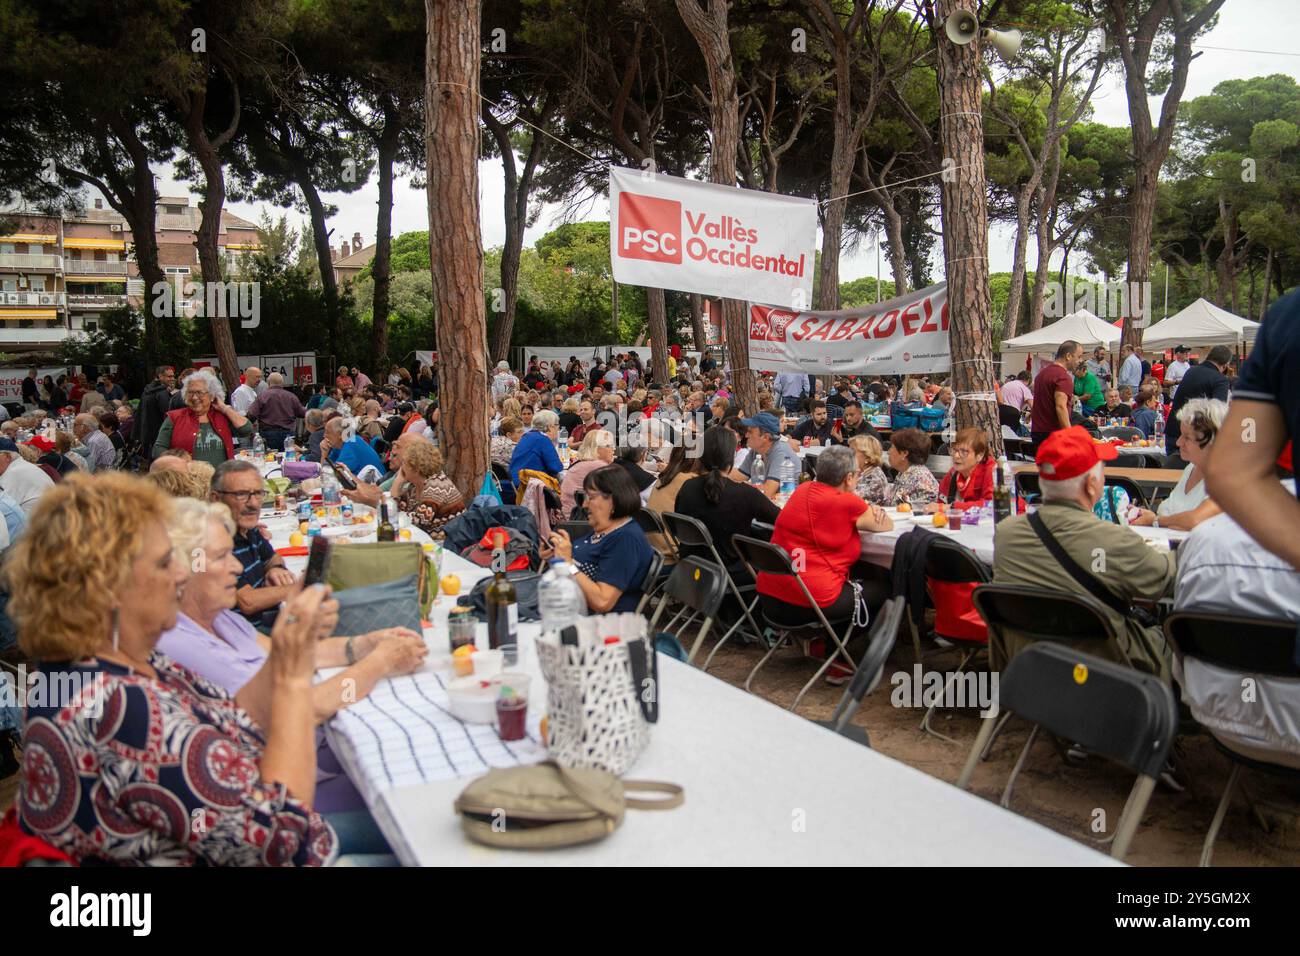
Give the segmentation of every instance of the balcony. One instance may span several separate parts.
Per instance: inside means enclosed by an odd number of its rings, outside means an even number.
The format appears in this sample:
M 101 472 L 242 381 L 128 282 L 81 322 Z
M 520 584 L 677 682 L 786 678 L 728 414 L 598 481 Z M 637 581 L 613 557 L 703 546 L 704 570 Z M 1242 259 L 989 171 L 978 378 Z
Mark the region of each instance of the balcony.
M 62 292 L 16 292 L 2 291 L 0 295 L 0 307 L 7 306 L 30 307 L 62 307 L 66 305 L 66 294 Z
M 0 322 L 0 350 L 9 350 L 12 345 L 33 346 L 57 344 L 67 340 L 75 335 L 69 329 L 63 326 L 47 328 L 17 328 Z
M 112 262 L 67 258 L 64 262 L 64 271 L 68 274 L 99 275 L 117 275 L 126 276 L 128 271 L 128 264 L 124 262 Z
M 78 309 L 83 308 L 96 309 L 121 307 L 127 305 L 127 296 L 123 294 L 91 294 L 69 293 L 67 301 L 69 306 Z
M 6 253 L 0 255 L 0 269 L 51 271 L 60 271 L 63 266 L 63 257 L 58 255 Z

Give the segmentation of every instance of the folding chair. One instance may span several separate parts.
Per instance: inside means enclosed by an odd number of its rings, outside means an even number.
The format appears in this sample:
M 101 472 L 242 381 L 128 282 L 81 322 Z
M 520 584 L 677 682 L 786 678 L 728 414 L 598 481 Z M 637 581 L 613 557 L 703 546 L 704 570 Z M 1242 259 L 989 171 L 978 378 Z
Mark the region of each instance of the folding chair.
M 1156 677 L 1054 643 L 1037 643 L 1018 653 L 1001 675 L 998 707 L 1030 720 L 1034 726 L 1009 778 L 1000 803 L 1008 808 L 1012 790 L 1040 728 L 1117 762 L 1139 774 L 1116 826 L 1111 855 L 1115 860 L 1124 858 L 1168 757 L 1177 728 L 1177 708 L 1171 690 Z M 967 790 L 976 764 L 994 731 L 994 721 L 986 718 L 956 785 Z
M 1126 492 L 1132 502 L 1145 508 L 1150 508 L 1147 496 L 1135 480 L 1126 476 L 1117 476 L 1104 473 L 1104 485 L 1119 488 Z
M 795 569 L 788 553 L 776 544 L 737 534 L 733 539 L 733 544 L 747 568 L 756 579 L 760 572 L 777 576 L 794 578 L 816 618 L 805 625 L 796 627 L 774 622 L 763 613 L 764 622 L 780 635 L 748 676 L 744 686 L 748 692 L 757 673 L 778 649 L 791 640 L 793 634 L 803 631 L 815 631 L 823 633 L 829 638 L 831 651 L 818 669 L 796 696 L 789 709 L 794 712 L 803 697 L 839 656 L 851 671 L 856 667 L 846 648 L 853 627 L 853 619 L 851 614 L 842 636 L 838 634 L 808 590 L 801 576 Z
M 1190 611 L 1176 611 L 1164 622 L 1164 632 L 1184 670 L 1189 659 L 1240 675 L 1240 679 L 1280 678 L 1294 680 L 1300 677 L 1300 667 L 1295 658 L 1296 622 L 1292 621 Z M 1247 756 L 1234 747 L 1233 742 L 1221 739 L 1213 727 L 1207 727 L 1217 746 L 1233 765 L 1204 843 L 1200 863 L 1204 867 L 1210 865 L 1214 844 L 1243 770 L 1252 769 L 1294 780 L 1300 780 L 1300 770 L 1264 760 L 1258 752 Z M 1243 787 L 1243 793 L 1261 825 L 1265 822 Z
M 946 537 L 940 537 L 930 544 L 924 569 L 928 592 L 931 582 L 958 584 L 984 584 L 991 581 L 991 570 L 973 551 Z M 961 673 L 980 652 L 987 650 L 987 637 L 978 641 L 962 635 L 940 633 L 936 622 L 935 636 L 962 646 L 966 649 L 957 669 L 946 680 L 940 700 L 947 699 L 949 685 L 960 680 Z M 930 724 L 938 704 L 938 700 L 927 709 L 920 728 L 928 734 L 955 744 L 952 738 L 933 729 Z M 909 627 L 916 629 L 909 615 Z M 914 641 L 919 645 L 919 635 L 914 635 Z
M 1006 632 L 1013 631 L 1033 641 L 1058 642 L 1084 649 L 1090 649 L 1118 639 L 1101 603 L 1089 595 L 1069 593 L 1018 585 L 981 584 L 972 594 L 973 603 L 988 626 L 991 641 L 995 635 L 1006 645 Z M 980 759 L 987 759 L 988 752 L 1011 714 L 1004 712 L 986 743 Z
M 556 529 L 566 531 L 571 540 L 575 541 L 588 536 L 592 533 L 592 527 L 589 521 L 567 521 L 559 524 Z
M 705 556 L 725 570 L 729 589 L 739 604 L 742 613 L 726 632 L 715 647 L 714 652 L 724 643 L 747 621 L 754 639 L 761 643 L 764 635 L 751 613 L 759 601 L 754 585 L 738 586 L 727 569 L 728 564 L 721 556 L 707 527 L 697 519 L 674 512 L 664 512 L 662 517 L 667 529 L 678 543 L 680 553 L 685 556 L 695 551 L 697 556 Z M 746 601 L 745 594 L 751 595 L 750 601 Z
M 1020 472 L 1015 474 L 1015 481 L 1018 494 L 1022 496 L 1031 496 L 1041 497 L 1041 491 L 1039 475 L 1033 472 Z
M 656 634 L 659 620 L 671 600 L 679 603 L 691 613 L 679 622 L 680 613 L 673 618 L 668 627 L 678 632 L 699 617 L 701 621 L 700 628 L 686 658 L 686 663 L 692 663 L 714 621 L 727 587 L 727 576 L 724 568 L 712 562 L 688 556 L 677 563 L 665 582 L 659 602 L 650 621 L 649 630 Z M 702 669 L 706 672 L 713 656 L 711 652 Z
M 665 562 L 664 556 L 659 552 L 652 549 L 651 553 L 652 557 L 646 574 L 642 581 L 641 586 L 642 595 L 636 609 L 636 613 L 642 613 L 657 587 Z
M 904 611 L 904 602 L 901 596 L 887 600 L 871 626 L 867 648 L 853 677 L 830 720 L 817 723 L 867 747 L 871 746 L 866 728 L 850 723 L 863 697 L 873 691 L 881 679 L 886 661 L 894 646 Z

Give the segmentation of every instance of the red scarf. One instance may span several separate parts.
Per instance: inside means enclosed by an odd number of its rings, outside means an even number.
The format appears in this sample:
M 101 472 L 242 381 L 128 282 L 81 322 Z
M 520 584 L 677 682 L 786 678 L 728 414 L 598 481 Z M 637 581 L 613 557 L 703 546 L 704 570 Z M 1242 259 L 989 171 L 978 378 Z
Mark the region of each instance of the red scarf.
M 200 423 L 197 415 L 191 408 L 187 407 L 168 412 L 173 425 L 171 447 L 182 449 L 193 455 L 194 445 L 200 429 Z M 231 424 L 224 414 L 215 410 L 210 410 L 208 414 L 209 424 L 224 443 L 227 460 L 232 459 L 234 455 Z

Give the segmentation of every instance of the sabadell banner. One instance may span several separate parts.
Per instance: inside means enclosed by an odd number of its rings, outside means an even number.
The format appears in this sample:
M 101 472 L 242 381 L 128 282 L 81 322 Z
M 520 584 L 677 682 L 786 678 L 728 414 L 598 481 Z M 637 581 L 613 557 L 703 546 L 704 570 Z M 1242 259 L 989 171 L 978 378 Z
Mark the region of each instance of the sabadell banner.
M 950 369 L 949 322 L 945 282 L 864 307 L 833 311 L 797 311 L 752 302 L 747 309 L 750 367 L 766 371 L 794 371 L 812 374 L 897 374 L 941 372 Z
M 815 200 L 698 182 L 634 169 L 610 167 L 611 251 L 614 280 L 622 283 L 738 299 L 780 303 L 799 310 L 811 302 L 817 225 L 817 205 Z

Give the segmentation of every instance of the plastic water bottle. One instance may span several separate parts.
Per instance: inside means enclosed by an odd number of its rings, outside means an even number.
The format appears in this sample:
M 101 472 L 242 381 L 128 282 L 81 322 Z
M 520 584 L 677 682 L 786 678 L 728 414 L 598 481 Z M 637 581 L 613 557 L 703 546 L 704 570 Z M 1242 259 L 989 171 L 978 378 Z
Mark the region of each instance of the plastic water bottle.
M 780 477 L 780 491 L 783 501 L 787 501 L 797 488 L 798 478 L 794 462 L 787 458 L 782 462 Z
M 285 439 L 283 448 L 285 461 L 292 461 L 298 459 L 298 448 L 292 434 Z
M 576 623 L 577 619 L 586 614 L 586 602 L 582 592 L 572 574 L 572 564 L 558 557 L 550 560 L 548 570 L 538 585 L 538 601 L 542 632 L 547 633 L 558 631 Z
M 340 484 L 332 468 L 324 467 L 321 471 L 321 480 L 322 503 L 327 509 L 338 508 L 341 504 Z
M 266 455 L 266 447 L 265 442 L 260 433 L 255 433 L 252 442 L 252 451 L 258 461 L 264 460 Z
M 750 466 L 750 484 L 761 485 L 765 482 L 765 463 L 762 455 L 754 451 Z
M 1154 420 L 1154 432 L 1153 437 L 1159 443 L 1163 444 L 1165 432 L 1165 424 L 1163 407 L 1159 407 Z
M 314 510 L 312 511 L 308 523 L 308 529 L 307 533 L 309 537 L 321 535 L 321 523 Z
M 561 428 L 558 434 L 559 457 L 563 466 L 567 468 L 570 463 L 569 436 L 567 429 Z

